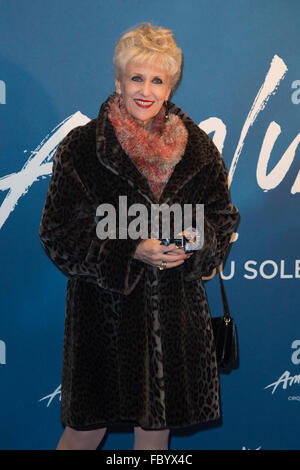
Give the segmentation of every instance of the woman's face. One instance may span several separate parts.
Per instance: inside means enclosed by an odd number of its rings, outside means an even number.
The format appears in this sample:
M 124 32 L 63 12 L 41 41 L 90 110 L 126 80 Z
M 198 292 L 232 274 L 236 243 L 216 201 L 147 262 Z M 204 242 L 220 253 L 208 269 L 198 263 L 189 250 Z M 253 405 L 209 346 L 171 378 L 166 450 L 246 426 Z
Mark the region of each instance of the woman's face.
M 146 124 L 159 112 L 164 102 L 169 97 L 171 90 L 168 77 L 165 71 L 155 64 L 140 63 L 129 61 L 126 67 L 121 80 L 115 80 L 117 94 L 118 93 L 122 95 L 127 112 L 137 119 Z

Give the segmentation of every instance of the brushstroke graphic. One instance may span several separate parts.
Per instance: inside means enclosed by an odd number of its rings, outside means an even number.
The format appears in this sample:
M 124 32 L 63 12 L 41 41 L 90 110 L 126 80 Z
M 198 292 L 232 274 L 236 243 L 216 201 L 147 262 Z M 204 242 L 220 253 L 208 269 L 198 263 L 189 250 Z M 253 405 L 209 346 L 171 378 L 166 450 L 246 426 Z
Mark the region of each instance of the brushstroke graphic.
M 253 104 L 248 114 L 241 132 L 240 138 L 232 161 L 229 173 L 229 182 L 231 183 L 244 143 L 245 139 L 250 127 L 253 125 L 260 111 L 264 109 L 271 95 L 274 94 L 278 87 L 280 82 L 284 77 L 288 69 L 283 60 L 278 55 L 274 55 L 268 72 L 267 73 L 265 80 L 254 100 Z
M 53 129 L 42 141 L 31 154 L 21 170 L 16 173 L 12 173 L 4 177 L 0 178 L 0 190 L 8 192 L 0 208 L 0 229 L 16 206 L 20 198 L 26 194 L 33 183 L 51 174 L 52 170 L 52 158 L 57 146 L 64 137 L 74 128 L 78 126 L 87 124 L 90 120 L 89 118 L 78 111 L 64 120 Z

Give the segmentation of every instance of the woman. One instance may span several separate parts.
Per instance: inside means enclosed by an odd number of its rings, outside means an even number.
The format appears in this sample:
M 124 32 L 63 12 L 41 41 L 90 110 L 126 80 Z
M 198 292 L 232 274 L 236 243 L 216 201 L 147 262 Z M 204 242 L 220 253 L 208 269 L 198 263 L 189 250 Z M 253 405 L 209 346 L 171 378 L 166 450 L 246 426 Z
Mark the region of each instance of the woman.
M 144 23 L 126 33 L 117 44 L 114 57 L 116 91 L 102 105 L 97 118 L 72 130 L 61 142 L 53 158 L 53 172 L 43 212 L 39 233 L 42 244 L 48 256 L 68 278 L 67 285 L 61 398 L 61 420 L 65 429 L 57 449 L 96 449 L 110 424 L 129 423 L 134 425 L 135 449 L 168 449 L 169 430 L 217 419 L 220 415 L 219 398 L 219 382 L 209 309 L 202 278 L 223 262 L 239 217 L 237 209 L 231 203 L 227 182 L 227 172 L 222 157 L 208 135 L 202 130 L 180 109 L 167 100 L 180 79 L 182 55 L 170 30 Z M 188 254 L 173 242 L 166 248 L 158 237 L 125 237 L 124 232 L 135 218 L 130 214 L 124 223 L 118 215 L 120 196 L 126 196 L 127 208 L 138 203 L 148 210 L 150 225 L 152 204 L 190 204 L 193 208 L 193 226 L 195 221 L 195 204 L 204 204 L 204 242 L 201 248 Z M 117 210 L 115 238 L 98 237 L 102 213 L 96 207 L 106 203 Z

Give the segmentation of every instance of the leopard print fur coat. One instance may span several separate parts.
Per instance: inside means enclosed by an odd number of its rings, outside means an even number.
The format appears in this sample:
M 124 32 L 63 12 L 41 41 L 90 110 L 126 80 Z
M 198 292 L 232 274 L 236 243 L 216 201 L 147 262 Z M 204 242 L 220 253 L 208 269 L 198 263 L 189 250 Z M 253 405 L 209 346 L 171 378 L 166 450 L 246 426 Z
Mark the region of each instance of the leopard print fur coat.
M 47 255 L 67 279 L 61 397 L 61 420 L 63 425 L 82 430 L 94 429 L 114 424 L 130 423 L 148 429 L 178 428 L 217 419 L 220 415 L 219 382 L 210 314 L 203 278 L 224 261 L 229 248 L 230 239 L 237 226 L 239 218 L 238 210 L 231 202 L 227 181 L 227 172 L 223 159 L 210 137 L 193 122 L 180 108 L 169 101 L 169 112 L 178 115 L 188 130 L 188 139 L 184 155 L 176 165 L 159 199 L 159 204 L 204 204 L 204 245 L 179 267 L 161 271 L 133 257 L 139 240 L 121 238 L 101 240 L 96 235 L 96 210 L 100 203 L 108 203 L 117 208 L 120 195 L 126 195 L 128 206 L 135 203 L 146 205 L 150 212 L 151 204 L 157 203 L 147 181 L 120 146 L 108 115 L 109 107 L 116 95 L 112 94 L 101 106 L 98 117 L 83 125 L 72 129 L 59 145 L 53 159 L 52 175 L 43 210 L 39 231 L 41 243 Z

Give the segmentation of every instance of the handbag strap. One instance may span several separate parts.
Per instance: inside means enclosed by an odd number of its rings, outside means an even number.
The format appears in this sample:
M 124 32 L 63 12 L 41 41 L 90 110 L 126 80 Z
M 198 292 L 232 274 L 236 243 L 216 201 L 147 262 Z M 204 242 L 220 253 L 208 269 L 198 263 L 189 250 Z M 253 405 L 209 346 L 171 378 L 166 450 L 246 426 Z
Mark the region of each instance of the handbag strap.
M 222 297 L 224 314 L 225 319 L 229 320 L 230 322 L 230 315 L 227 298 L 225 291 L 225 290 L 222 277 L 221 276 L 221 268 L 220 265 L 218 269 L 220 285 Z

